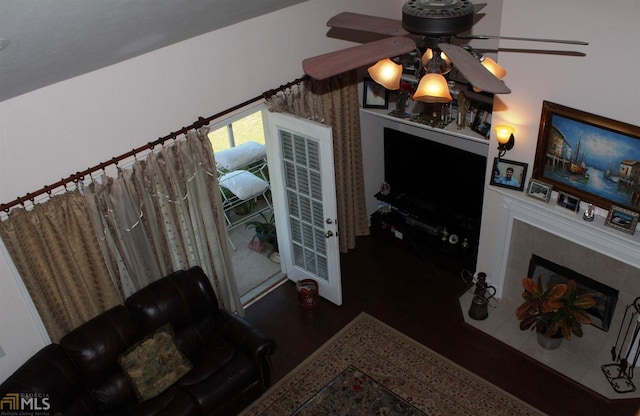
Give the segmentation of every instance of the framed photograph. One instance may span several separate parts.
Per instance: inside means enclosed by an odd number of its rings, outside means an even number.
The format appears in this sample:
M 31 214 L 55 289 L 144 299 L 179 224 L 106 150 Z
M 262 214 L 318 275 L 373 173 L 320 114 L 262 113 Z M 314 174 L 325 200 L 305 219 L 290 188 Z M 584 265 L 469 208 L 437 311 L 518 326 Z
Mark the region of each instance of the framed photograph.
M 607 210 L 612 204 L 631 210 L 640 210 L 640 193 L 638 187 L 640 180 L 640 127 L 635 126 L 553 103 L 544 101 L 543 105 L 536 153 L 532 177 L 552 184 L 554 189 L 571 194 Z
M 488 139 L 490 134 L 491 128 L 491 122 L 492 110 L 491 106 L 483 105 L 479 105 L 475 114 L 471 127 L 472 130 L 480 134 L 484 137 Z
M 608 216 L 605 221 L 605 225 L 632 235 L 634 234 L 639 217 L 639 213 L 620 207 L 612 205 L 609 210 Z
M 381 85 L 377 83 L 370 78 L 364 78 L 363 83 L 363 108 L 374 108 L 387 109 L 389 104 L 389 91 Z
M 549 184 L 535 179 L 531 179 L 528 186 L 527 191 L 527 195 L 533 198 L 548 202 L 550 199 L 553 187 Z
M 580 205 L 580 199 L 572 195 L 560 191 L 559 193 L 558 191 L 557 205 L 567 209 L 574 212 L 578 212 Z
M 490 181 L 491 185 L 508 188 L 521 191 L 524 189 L 524 182 L 526 175 L 528 164 L 520 162 L 497 158 L 494 158 L 493 170 L 493 174 Z

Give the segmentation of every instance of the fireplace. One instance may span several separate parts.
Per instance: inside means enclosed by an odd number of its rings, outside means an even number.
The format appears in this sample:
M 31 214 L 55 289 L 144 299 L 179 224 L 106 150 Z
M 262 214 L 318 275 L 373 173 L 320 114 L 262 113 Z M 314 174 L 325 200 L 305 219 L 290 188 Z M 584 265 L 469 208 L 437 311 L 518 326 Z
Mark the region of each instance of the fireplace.
M 536 282 L 539 277 L 542 285 L 542 287 L 546 290 L 556 284 L 565 284 L 570 280 L 576 281 L 576 296 L 586 293 L 593 293 L 597 304 L 586 311 L 592 321 L 592 325 L 605 331 L 609 330 L 614 313 L 618 298 L 619 291 L 616 289 L 559 264 L 546 259 L 535 254 L 531 254 L 527 276 L 533 278 Z
M 580 216 L 565 212 L 550 204 L 545 205 L 525 196 L 516 196 L 512 193 L 504 193 L 501 215 L 504 221 L 497 234 L 503 236 L 495 251 L 502 254 L 495 256 L 496 268 L 500 273 L 488 274 L 488 281 L 497 288 L 499 299 L 495 308 L 489 308 L 489 318 L 484 321 L 475 321 L 466 316 L 473 296 L 468 292 L 459 300 L 462 310 L 468 323 L 507 344 L 558 372 L 611 399 L 640 398 L 640 391 L 622 394 L 615 392 L 601 370 L 601 366 L 614 362 L 611 355 L 626 308 L 640 293 L 640 243 L 637 235 L 632 237 L 609 230 L 604 225 L 604 218 L 598 216 L 594 222 L 588 223 L 582 220 Z M 609 332 L 592 325 L 583 325 L 584 337 L 563 341 L 560 349 L 550 352 L 539 347 L 532 331 L 521 331 L 514 311 L 522 302 L 522 279 L 530 274 L 531 259 L 534 255 L 579 274 L 608 287 L 602 291 L 604 296 L 612 296 L 609 300 L 612 311 L 610 318 L 602 316 L 608 322 Z M 633 383 L 640 384 L 640 375 Z M 618 299 L 613 306 L 616 290 Z

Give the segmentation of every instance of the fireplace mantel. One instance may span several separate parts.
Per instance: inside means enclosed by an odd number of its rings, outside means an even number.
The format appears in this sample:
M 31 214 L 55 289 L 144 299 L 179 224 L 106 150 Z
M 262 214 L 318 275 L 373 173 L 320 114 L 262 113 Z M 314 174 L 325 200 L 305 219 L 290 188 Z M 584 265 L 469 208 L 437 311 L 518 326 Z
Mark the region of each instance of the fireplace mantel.
M 485 196 L 489 193 L 498 203 L 494 205 L 496 221 L 493 230 L 497 255 L 491 257 L 494 276 L 489 276 L 490 285 L 495 286 L 498 300 L 490 302 L 489 315 L 486 320 L 478 321 L 471 319 L 467 312 L 473 296 L 471 290 L 461 297 L 460 304 L 467 323 L 592 390 L 610 399 L 640 398 L 640 390 L 624 394 L 616 393 L 601 371 L 601 366 L 612 364 L 611 346 L 616 344 L 616 338 L 622 325 L 625 309 L 640 293 L 640 231 L 632 236 L 604 225 L 607 212 L 598 209 L 593 223 L 582 220 L 585 205 L 577 214 L 555 204 L 556 194 L 549 203 L 529 197 L 525 193 L 489 186 L 485 191 Z M 619 291 L 619 296 L 609 331 L 589 325 L 583 326 L 584 337 L 564 341 L 559 349 L 554 351 L 543 350 L 537 343 L 534 331 L 521 331 L 514 311 L 521 304 L 522 280 L 528 273 L 530 259 L 533 253 L 609 286 Z M 631 344 L 636 346 L 638 341 L 634 339 Z M 635 385 L 640 385 L 640 380 L 634 380 Z
M 579 213 L 573 213 L 564 208 L 555 205 L 555 194 L 549 203 L 532 198 L 521 192 L 488 186 L 487 192 L 496 192 L 502 197 L 501 212 L 501 223 L 498 228 L 499 236 L 496 251 L 503 254 L 495 257 L 496 265 L 495 270 L 499 270 L 497 278 L 491 280 L 492 285 L 496 287 L 497 297 L 501 297 L 504 289 L 512 231 L 514 220 L 519 220 L 597 252 L 632 266 L 640 269 L 640 232 L 633 235 L 626 234 L 604 225 L 607 212 L 597 208 L 594 221 L 590 222 L 582 220 L 582 214 L 586 207 L 582 205 Z

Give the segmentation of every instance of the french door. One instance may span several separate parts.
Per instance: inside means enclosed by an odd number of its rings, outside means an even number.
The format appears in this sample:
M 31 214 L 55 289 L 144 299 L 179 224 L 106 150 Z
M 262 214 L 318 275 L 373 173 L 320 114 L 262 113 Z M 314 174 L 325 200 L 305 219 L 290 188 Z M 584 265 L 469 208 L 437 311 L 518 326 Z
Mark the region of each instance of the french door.
M 267 155 L 277 230 L 278 244 L 283 271 L 291 280 L 312 279 L 318 283 L 319 295 L 338 305 L 342 304 L 341 278 L 340 273 L 336 200 L 332 136 L 330 127 L 282 113 L 270 113 L 265 111 L 267 130 Z

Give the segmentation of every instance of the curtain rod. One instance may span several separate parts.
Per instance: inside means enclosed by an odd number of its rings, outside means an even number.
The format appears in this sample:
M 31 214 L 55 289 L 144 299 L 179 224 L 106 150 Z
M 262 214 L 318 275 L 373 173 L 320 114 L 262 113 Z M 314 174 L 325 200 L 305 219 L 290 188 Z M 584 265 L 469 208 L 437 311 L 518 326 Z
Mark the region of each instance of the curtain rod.
M 104 170 L 107 166 L 116 165 L 121 161 L 136 155 L 144 151 L 152 149 L 158 145 L 162 145 L 169 140 L 174 140 L 179 136 L 185 134 L 189 131 L 200 128 L 208 124 L 212 121 L 260 100 L 269 98 L 276 94 L 302 82 L 309 78 L 305 76 L 276 88 L 265 92 L 261 95 L 252 98 L 230 108 L 206 118 L 198 117 L 198 120 L 191 125 L 153 141 L 94 166 L 82 171 L 77 172 L 52 184 L 46 186 L 34 192 L 29 193 L 8 203 L 0 204 L 0 212 L 4 210 L 7 214 L 11 208 L 17 205 L 24 205 L 24 203 L 29 201 L 33 203 L 35 198 L 46 193 L 51 195 L 52 191 L 61 187 L 64 187 L 71 182 L 76 183 L 83 180 L 88 175 L 100 170 Z

